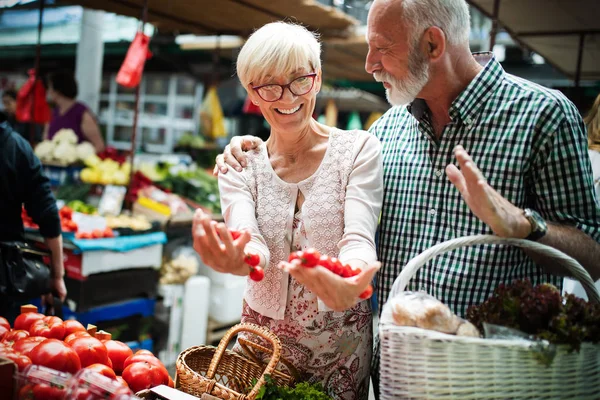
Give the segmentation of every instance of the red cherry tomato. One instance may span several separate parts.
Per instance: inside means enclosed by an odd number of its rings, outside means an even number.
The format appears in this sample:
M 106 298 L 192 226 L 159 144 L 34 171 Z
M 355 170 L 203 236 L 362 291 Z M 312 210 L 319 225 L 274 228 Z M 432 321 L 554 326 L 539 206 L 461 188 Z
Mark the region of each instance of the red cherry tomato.
M 100 374 L 112 379 L 116 379 L 116 375 L 114 371 L 106 365 L 97 363 L 88 366 L 83 368 L 88 369 L 89 369 L 94 371 L 100 373 Z
M 370 285 L 358 296 L 362 299 L 367 299 L 371 297 L 373 292 L 373 288 L 372 285 L 368 284 Z
M 290 253 L 288 260 L 288 262 L 292 262 L 293 260 L 298 259 L 302 260 L 304 253 L 303 251 L 298 251 Z
M 260 261 L 260 257 L 258 254 L 252 253 L 247 253 L 244 258 L 245 263 L 251 266 L 251 267 L 255 267 L 259 265 Z
M 301 259 L 303 267 L 304 266 L 310 268 L 312 268 L 318 265 L 321 255 L 318 251 L 313 248 L 309 248 L 303 252 L 303 255 Z
M 109 361 L 106 346 L 97 339 L 93 337 L 82 336 L 72 341 L 70 345 L 73 350 L 77 353 L 81 362 L 81 366 L 85 368 L 90 365 L 98 363 L 108 365 Z
M 252 280 L 257 281 L 257 282 L 262 280 L 264 277 L 264 271 L 261 267 L 257 266 L 252 268 L 249 275 Z
M 329 256 L 325 255 L 321 255 L 320 259 L 319 257 L 318 265 L 319 265 L 331 271 L 333 271 L 334 267 L 334 265 Z
M 82 332 L 86 331 L 85 327 L 78 321 L 69 319 L 64 321 L 65 333 L 65 337 L 66 337 L 75 332 Z
M 229 232 L 231 235 L 233 240 L 237 240 L 242 234 L 240 231 L 234 230 L 229 230 Z
M 124 367 L 124 363 L 127 358 L 133 355 L 132 350 L 124 343 L 119 341 L 113 340 L 108 340 L 103 342 L 107 349 L 107 353 L 110 360 L 112 362 L 114 371 L 118 374 L 122 373 Z
M 73 374 L 81 369 L 81 363 L 78 354 L 71 348 L 60 340 L 54 339 L 48 339 L 37 346 L 31 351 L 30 356 L 32 363 L 35 364 L 45 366 L 56 370 Z
M 29 330 L 31 336 L 43 336 L 48 338 L 52 338 L 60 340 L 63 340 L 65 336 L 65 328 L 63 322 L 60 318 L 56 317 L 45 317 L 40 320 L 35 321 L 31 326 Z

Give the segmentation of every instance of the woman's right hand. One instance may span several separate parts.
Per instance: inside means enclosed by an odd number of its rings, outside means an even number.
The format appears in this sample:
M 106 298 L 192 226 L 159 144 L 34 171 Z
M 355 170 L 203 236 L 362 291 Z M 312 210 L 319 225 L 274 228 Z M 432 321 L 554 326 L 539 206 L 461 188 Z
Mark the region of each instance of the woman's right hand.
M 248 266 L 244 261 L 245 252 L 244 251 L 246 244 L 250 241 L 251 237 L 250 233 L 246 231 L 242 231 L 240 237 L 234 240 L 224 223 L 218 223 L 212 220 L 209 215 L 198 208 L 194 214 L 192 231 L 193 239 L 193 246 L 195 250 L 200 256 L 204 264 L 218 272 L 244 276 L 249 274 L 249 270 Z
M 229 165 L 239 172 L 246 167 L 246 157 L 244 153 L 246 151 L 252 150 L 256 148 L 262 143 L 262 139 L 249 135 L 244 136 L 236 136 L 231 139 L 230 143 L 225 147 L 224 152 L 216 157 L 216 164 L 212 174 L 217 175 L 220 173 L 227 173 Z

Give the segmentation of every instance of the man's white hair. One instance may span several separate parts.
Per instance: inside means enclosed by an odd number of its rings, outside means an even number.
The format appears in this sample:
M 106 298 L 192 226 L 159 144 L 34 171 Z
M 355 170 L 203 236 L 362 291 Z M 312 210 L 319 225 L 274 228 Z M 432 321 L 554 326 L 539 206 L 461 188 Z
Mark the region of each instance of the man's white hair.
M 402 0 L 403 20 L 412 28 L 412 34 L 411 43 L 414 45 L 418 42 L 425 30 L 432 26 L 436 26 L 443 30 L 449 43 L 453 45 L 468 44 L 470 33 L 470 17 L 468 3 L 464 0 Z
M 253 33 L 248 39 L 242 48 L 237 59 L 237 73 L 241 83 L 246 88 L 249 83 L 261 83 L 260 81 L 268 76 L 277 77 L 288 75 L 301 68 L 308 68 L 318 72 L 321 68 L 321 46 L 315 34 L 309 31 L 304 27 L 296 24 L 281 22 L 273 22 L 265 25 Z

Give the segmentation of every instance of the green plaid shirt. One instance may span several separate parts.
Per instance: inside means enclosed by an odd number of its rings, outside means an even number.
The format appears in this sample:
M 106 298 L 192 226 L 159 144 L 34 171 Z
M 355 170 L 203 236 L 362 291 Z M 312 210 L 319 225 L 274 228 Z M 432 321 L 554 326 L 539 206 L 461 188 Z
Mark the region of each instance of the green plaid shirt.
M 600 242 L 600 211 L 595 202 L 590 164 L 587 151 L 586 131 L 577 109 L 561 94 L 505 73 L 500 64 L 487 53 L 475 55 L 486 63 L 484 68 L 453 103 L 449 111 L 452 122 L 446 126 L 440 139 L 436 139 L 425 101 L 417 99 L 408 107 L 394 107 L 377 121 L 370 130 L 382 141 L 385 193 L 379 235 L 379 259 L 384 263 L 378 278 L 378 295 L 380 311 L 396 278 L 409 260 L 433 245 L 457 237 L 476 234 L 492 234 L 491 230 L 472 213 L 445 174 L 445 165 L 456 162 L 452 150 L 460 143 L 472 157 L 492 187 L 517 207 L 537 210 L 546 220 L 575 225 Z M 509 283 L 516 279 L 529 278 L 533 283 L 550 282 L 560 287 L 562 279 L 546 274 L 519 249 L 506 246 L 485 245 L 459 249 L 434 258 L 413 278 L 408 290 L 424 290 L 446 304 L 459 315 L 464 316 L 469 305 L 479 304 L 488 298 L 500 283 Z

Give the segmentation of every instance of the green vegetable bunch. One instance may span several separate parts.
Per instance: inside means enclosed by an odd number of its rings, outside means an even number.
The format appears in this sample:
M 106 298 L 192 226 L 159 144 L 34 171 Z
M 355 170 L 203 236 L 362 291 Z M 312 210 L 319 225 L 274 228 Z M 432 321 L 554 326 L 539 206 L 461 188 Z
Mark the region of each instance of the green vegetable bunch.
M 256 399 L 267 400 L 332 400 L 332 398 L 326 394 L 321 384 L 304 382 L 299 383 L 294 387 L 292 388 L 277 386 L 270 376 L 265 375 L 266 384 L 262 386 Z M 255 378 L 252 382 L 253 387 L 256 384 L 257 380 Z
M 500 285 L 489 299 L 479 306 L 471 306 L 467 312 L 467 319 L 483 331 L 483 322 L 507 327 L 519 330 L 554 344 L 568 344 L 572 350 L 579 350 L 582 342 L 600 343 L 600 305 L 589 303 L 573 295 L 569 294 L 563 297 L 555 286 L 548 284 L 542 284 L 534 287 L 529 280 L 519 280 L 510 285 Z

